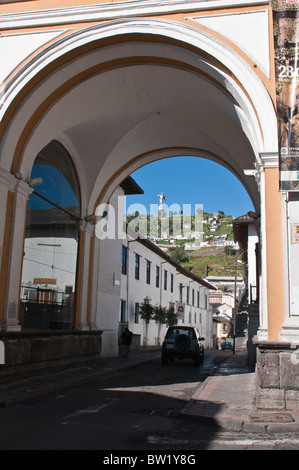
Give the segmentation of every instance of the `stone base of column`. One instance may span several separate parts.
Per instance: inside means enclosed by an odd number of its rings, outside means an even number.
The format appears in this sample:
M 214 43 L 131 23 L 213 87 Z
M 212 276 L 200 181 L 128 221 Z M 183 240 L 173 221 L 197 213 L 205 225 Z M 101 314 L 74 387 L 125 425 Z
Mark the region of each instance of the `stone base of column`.
M 296 349 L 292 343 L 275 342 L 265 342 L 257 344 L 256 384 L 257 385 L 256 400 L 256 409 L 283 410 L 288 410 L 292 411 L 299 410 L 299 349 Z
M 299 345 L 299 318 L 295 316 L 291 317 L 282 324 L 283 330 L 280 332 L 279 337 L 280 341 L 285 342 L 294 343 L 294 347 L 296 347 L 296 344 Z
M 95 322 L 89 323 L 84 322 L 80 322 L 77 329 L 79 331 L 97 331 L 99 330 L 98 326 Z
M 89 324 L 88 324 L 85 322 L 80 322 L 77 329 L 79 330 L 77 331 L 89 331 L 90 329 Z
M 15 319 L 5 319 L 2 324 L 1 327 L 1 331 L 4 332 L 20 332 L 21 330 L 21 326 L 17 320 Z

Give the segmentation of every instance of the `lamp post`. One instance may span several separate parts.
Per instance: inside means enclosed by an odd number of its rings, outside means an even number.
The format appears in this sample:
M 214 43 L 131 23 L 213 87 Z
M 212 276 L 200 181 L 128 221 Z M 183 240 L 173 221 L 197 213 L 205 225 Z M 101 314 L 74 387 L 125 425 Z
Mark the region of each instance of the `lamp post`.
M 238 263 L 242 264 L 242 268 L 246 267 L 247 265 L 240 260 L 238 259 L 243 255 L 243 251 L 238 257 L 237 255 L 237 251 L 235 257 L 235 262 L 234 266 L 226 266 L 225 269 L 234 269 L 234 298 L 233 319 L 233 354 L 235 354 L 236 334 L 236 329 L 237 309 L 237 278 L 238 268 Z

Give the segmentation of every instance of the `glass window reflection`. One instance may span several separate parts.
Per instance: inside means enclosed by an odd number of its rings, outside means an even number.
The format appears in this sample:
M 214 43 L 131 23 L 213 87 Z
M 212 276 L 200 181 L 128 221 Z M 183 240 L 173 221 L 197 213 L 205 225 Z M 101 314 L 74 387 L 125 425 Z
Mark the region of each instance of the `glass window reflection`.
M 58 142 L 51 142 L 37 157 L 32 169 L 31 179 L 42 177 L 42 184 L 34 188 L 34 192 L 30 196 L 28 203 L 21 292 L 20 319 L 23 329 L 48 330 L 65 329 L 69 330 L 73 328 L 75 299 L 80 210 L 80 197 L 78 181 L 74 167 L 68 154 Z

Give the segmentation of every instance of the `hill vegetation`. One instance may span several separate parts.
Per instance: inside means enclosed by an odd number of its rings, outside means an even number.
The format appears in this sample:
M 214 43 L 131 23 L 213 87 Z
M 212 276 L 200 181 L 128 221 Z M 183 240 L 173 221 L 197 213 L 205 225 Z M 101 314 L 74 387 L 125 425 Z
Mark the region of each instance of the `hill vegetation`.
M 201 216 L 200 232 L 198 229 L 198 217 L 193 215 L 186 219 L 183 219 L 183 213 L 174 213 L 167 217 L 164 213 L 162 217 L 157 217 L 150 215 L 140 217 L 138 213 L 130 214 L 126 217 L 128 223 L 134 220 L 138 220 L 137 230 L 144 234 L 146 232 L 147 236 L 177 262 L 199 277 L 216 276 L 226 276 L 233 275 L 231 270 L 227 267 L 234 265 L 234 257 L 237 249 L 234 242 L 233 219 L 231 215 L 227 215 L 220 210 L 216 213 L 212 214 L 204 212 L 196 214 Z M 182 226 L 185 222 L 184 232 L 184 236 L 176 234 L 174 227 Z

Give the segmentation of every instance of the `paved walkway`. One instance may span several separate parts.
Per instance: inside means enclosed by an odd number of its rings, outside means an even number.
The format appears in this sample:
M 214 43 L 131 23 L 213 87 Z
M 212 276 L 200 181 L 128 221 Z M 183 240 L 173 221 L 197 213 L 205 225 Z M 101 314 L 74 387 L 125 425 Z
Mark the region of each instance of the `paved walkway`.
M 197 390 L 190 401 L 181 411 L 181 417 L 195 421 L 204 424 L 214 425 L 227 430 L 254 433 L 299 433 L 299 412 L 278 411 L 264 410 L 257 410 L 255 406 L 255 374 L 247 363 L 247 351 L 238 351 L 218 367 L 215 373 L 207 378 Z
M 264 433 L 299 433 L 299 412 L 283 412 L 257 411 L 254 404 L 255 394 L 255 374 L 247 365 L 247 351 L 236 351 L 236 354 L 232 355 L 217 367 L 213 374 L 208 377 L 198 388 L 192 398 L 180 412 L 180 418 L 197 422 L 203 424 L 214 425 L 225 430 Z M 15 381 L 4 385 L 0 378 L 0 407 L 6 407 L 21 403 L 32 402 L 81 384 L 88 383 L 98 378 L 121 372 L 160 357 L 160 350 L 156 348 L 144 348 L 137 351 L 131 351 L 129 358 L 125 359 L 120 357 L 112 358 L 104 358 L 95 366 L 90 368 L 86 367 L 48 375 Z

